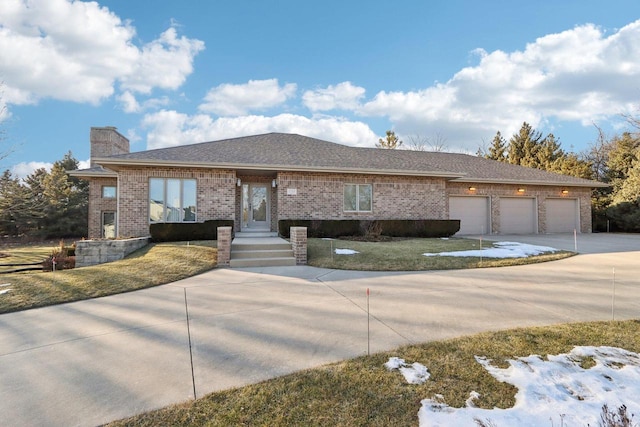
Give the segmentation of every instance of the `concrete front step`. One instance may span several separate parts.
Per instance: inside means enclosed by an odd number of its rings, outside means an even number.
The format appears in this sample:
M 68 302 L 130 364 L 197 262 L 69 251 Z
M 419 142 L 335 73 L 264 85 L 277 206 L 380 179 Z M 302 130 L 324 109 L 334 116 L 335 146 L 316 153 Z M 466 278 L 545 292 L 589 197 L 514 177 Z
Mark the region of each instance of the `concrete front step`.
M 234 268 L 251 267 L 258 267 L 281 266 L 295 266 L 296 262 L 295 258 L 291 257 L 287 257 L 283 258 L 260 258 L 238 259 L 230 259 L 230 267 Z
M 238 238 L 253 238 L 274 237 L 278 237 L 278 233 L 276 232 L 264 231 L 241 231 L 243 232 L 239 232 L 235 233 L 235 237 Z
M 262 258 L 276 258 L 289 257 L 293 258 L 293 251 L 290 247 L 287 249 L 272 249 L 250 250 L 236 250 L 232 252 L 232 259 Z
M 231 244 L 231 252 L 230 267 L 253 267 L 276 266 L 296 266 L 296 261 L 292 248 L 291 243 L 279 237 L 274 232 L 261 237 L 257 235 L 263 233 L 237 233 Z
M 254 243 L 246 242 L 248 243 L 238 242 L 233 241 L 231 246 L 231 250 L 232 254 L 239 251 L 252 251 L 285 250 L 291 250 L 292 248 L 291 244 L 287 242 L 282 243 L 264 244 Z

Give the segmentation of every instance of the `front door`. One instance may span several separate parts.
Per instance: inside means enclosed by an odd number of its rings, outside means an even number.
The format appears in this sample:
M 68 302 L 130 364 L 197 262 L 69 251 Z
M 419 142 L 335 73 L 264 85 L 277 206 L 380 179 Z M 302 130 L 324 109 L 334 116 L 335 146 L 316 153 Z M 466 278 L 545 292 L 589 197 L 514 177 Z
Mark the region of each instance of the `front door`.
M 242 210 L 243 226 L 248 228 L 263 229 L 270 229 L 270 211 L 268 186 L 265 184 L 243 184 L 243 205 Z

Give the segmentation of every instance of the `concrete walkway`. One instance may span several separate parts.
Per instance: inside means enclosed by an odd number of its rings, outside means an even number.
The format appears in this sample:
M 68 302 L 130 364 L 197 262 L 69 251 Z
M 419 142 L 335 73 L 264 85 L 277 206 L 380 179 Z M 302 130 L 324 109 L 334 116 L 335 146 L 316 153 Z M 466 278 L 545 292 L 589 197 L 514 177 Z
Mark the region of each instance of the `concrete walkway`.
M 367 354 L 366 288 L 370 288 L 371 352 L 378 352 L 406 344 L 521 326 L 612 319 L 613 271 L 615 267 L 615 319 L 627 319 L 640 317 L 640 236 L 635 236 L 636 249 L 632 252 L 587 254 L 551 263 L 494 269 L 407 273 L 346 272 L 303 267 L 273 267 L 249 270 L 219 269 L 173 284 L 115 296 L 16 313 L 0 315 L 0 425 L 45 426 L 95 425 L 193 398 L 200 397 L 209 392 L 252 383 L 294 371 Z M 193 346 L 193 378 L 190 361 L 189 338 Z M 186 305 L 191 329 L 187 330 Z

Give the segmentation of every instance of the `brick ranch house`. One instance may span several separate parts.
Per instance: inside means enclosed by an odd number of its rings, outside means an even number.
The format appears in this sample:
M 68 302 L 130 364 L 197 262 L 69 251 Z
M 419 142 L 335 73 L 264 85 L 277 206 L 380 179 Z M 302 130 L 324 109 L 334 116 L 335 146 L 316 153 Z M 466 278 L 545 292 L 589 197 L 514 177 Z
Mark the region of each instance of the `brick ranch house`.
M 591 190 L 602 183 L 494 161 L 466 154 L 357 148 L 294 134 L 271 133 L 132 153 L 129 149 L 129 141 L 113 127 L 95 127 L 91 129 L 91 168 L 71 172 L 90 181 L 88 238 L 139 237 L 149 235 L 149 224 L 156 222 L 200 222 L 213 219 L 234 220 L 234 231 L 258 229 L 276 231 L 280 219 L 461 219 L 459 234 L 525 234 L 571 232 L 591 233 Z

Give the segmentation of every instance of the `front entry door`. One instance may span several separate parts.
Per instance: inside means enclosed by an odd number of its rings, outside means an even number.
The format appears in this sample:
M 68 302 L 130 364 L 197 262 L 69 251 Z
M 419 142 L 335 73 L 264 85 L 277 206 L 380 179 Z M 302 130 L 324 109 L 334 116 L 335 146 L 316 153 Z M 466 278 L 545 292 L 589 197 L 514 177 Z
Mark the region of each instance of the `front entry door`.
M 243 221 L 243 225 L 249 228 L 266 229 L 270 229 L 270 212 L 268 186 L 265 184 L 243 184 L 243 207 L 242 211 Z

